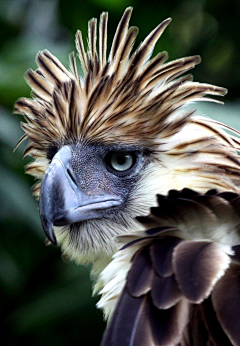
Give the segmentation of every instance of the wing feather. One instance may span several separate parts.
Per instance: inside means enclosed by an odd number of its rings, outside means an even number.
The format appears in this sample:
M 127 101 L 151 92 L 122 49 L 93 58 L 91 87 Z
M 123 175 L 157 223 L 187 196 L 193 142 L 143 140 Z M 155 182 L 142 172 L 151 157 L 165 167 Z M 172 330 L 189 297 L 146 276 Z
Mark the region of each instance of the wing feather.
M 111 272 L 114 272 L 114 280 L 118 279 L 113 267 L 118 263 L 118 271 L 125 264 L 122 258 L 129 259 L 129 267 L 123 285 L 122 292 L 113 311 L 103 339 L 102 346 L 118 345 L 131 346 L 147 345 L 178 346 L 195 345 L 199 346 L 212 345 L 216 346 L 225 345 L 237 346 L 240 342 L 239 323 L 240 319 L 239 310 L 240 299 L 239 278 L 240 269 L 239 195 L 231 192 L 219 193 L 215 190 L 211 190 L 204 194 L 200 194 L 187 188 L 180 191 L 176 190 L 170 190 L 167 196 L 159 195 L 158 200 L 159 206 L 152 208 L 149 216 L 138 218 L 147 231 L 120 237 L 125 245 L 116 255 L 113 262 L 104 270 L 108 272 L 108 279 L 111 283 Z M 222 238 L 219 231 L 221 227 L 225 228 L 225 232 L 229 237 L 230 247 L 227 242 L 221 244 Z M 110 285 L 112 292 L 103 291 L 112 300 L 114 292 L 114 286 Z M 147 230 L 149 224 L 156 227 Z M 230 239 L 235 239 L 232 245 Z

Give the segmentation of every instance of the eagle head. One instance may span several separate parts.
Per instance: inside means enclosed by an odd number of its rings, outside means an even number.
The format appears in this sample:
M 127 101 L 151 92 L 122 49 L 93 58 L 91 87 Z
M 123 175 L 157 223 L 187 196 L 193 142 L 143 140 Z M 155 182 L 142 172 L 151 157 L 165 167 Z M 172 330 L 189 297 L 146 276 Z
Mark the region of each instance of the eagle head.
M 48 237 L 52 243 L 64 243 L 63 237 L 69 236 L 68 246 L 76 247 L 80 255 L 86 258 L 113 253 L 115 245 L 114 238 L 132 227 L 136 227 L 135 216 L 144 212 L 154 200 L 147 201 L 139 190 L 144 175 L 143 171 L 147 169 L 150 154 L 140 146 L 109 144 L 102 144 L 78 142 L 79 143 L 64 144 L 50 160 L 51 162 L 43 178 L 40 191 L 39 208 L 42 225 Z M 56 226 L 57 231 L 53 230 Z M 55 231 L 57 235 L 56 240 Z
M 32 191 L 39 200 L 39 210 L 43 228 L 50 242 L 61 245 L 65 255 L 79 263 L 100 262 L 108 261 L 117 246 L 116 237 L 140 229 L 136 216 L 148 214 L 149 207 L 156 203 L 156 193 L 167 193 L 171 188 L 180 189 L 187 186 L 203 193 L 211 188 L 224 189 L 238 191 L 239 181 L 239 161 L 237 155 L 240 141 L 230 134 L 224 133 L 216 122 L 196 116 L 193 111 L 184 106 L 195 101 L 202 100 L 207 94 L 220 96 L 226 94 L 226 89 L 207 84 L 194 82 L 189 74 L 182 76 L 200 62 L 199 56 L 192 56 L 167 62 L 167 52 L 161 52 L 151 59 L 154 46 L 171 20 L 167 19 L 157 26 L 133 52 L 133 46 L 138 33 L 138 28 L 129 26 L 132 7 L 125 10 L 118 26 L 107 58 L 107 12 L 101 15 L 98 32 L 96 19 L 90 20 L 88 30 L 88 46 L 86 50 L 79 30 L 76 35 L 76 45 L 81 65 L 82 73 L 80 77 L 77 68 L 77 64 L 74 54 L 70 54 L 70 70 L 66 69 L 49 51 L 39 52 L 37 56 L 38 69 L 27 71 L 26 79 L 32 90 L 32 98 L 21 98 L 16 102 L 15 112 L 24 115 L 26 122 L 21 125 L 25 133 L 19 143 L 25 139 L 29 140 L 24 155 L 29 155 L 34 159 L 26 168 L 26 172 L 39 179 Z

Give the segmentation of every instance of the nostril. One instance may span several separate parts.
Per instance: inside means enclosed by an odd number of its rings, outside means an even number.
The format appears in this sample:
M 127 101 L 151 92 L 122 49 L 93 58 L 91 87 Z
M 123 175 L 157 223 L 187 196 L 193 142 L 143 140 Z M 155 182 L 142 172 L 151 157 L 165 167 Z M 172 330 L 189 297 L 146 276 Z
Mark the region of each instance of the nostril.
M 70 178 L 73 182 L 73 183 L 77 185 L 77 182 L 73 173 L 70 169 L 67 169 L 67 172 Z

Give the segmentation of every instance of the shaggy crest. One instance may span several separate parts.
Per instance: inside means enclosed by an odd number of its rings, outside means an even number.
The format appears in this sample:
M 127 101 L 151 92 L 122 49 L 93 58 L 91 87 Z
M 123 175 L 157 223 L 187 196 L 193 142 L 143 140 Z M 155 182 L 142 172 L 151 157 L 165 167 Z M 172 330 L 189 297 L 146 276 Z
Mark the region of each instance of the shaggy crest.
M 163 51 L 150 60 L 155 44 L 172 19 L 167 19 L 157 26 L 146 38 L 133 53 L 132 48 L 139 30 L 135 27 L 128 27 L 132 10 L 129 6 L 125 11 L 116 31 L 107 60 L 107 27 L 108 13 L 102 13 L 99 26 L 98 49 L 97 45 L 97 22 L 95 18 L 89 21 L 88 34 L 88 49 L 85 51 L 81 31 L 76 32 L 76 45 L 84 76 L 80 77 L 78 73 L 74 54 L 70 54 L 70 72 L 48 51 L 39 52 L 37 56 L 37 63 L 39 67 L 36 71 L 28 70 L 26 79 L 33 92 L 31 99 L 21 98 L 16 103 L 14 112 L 24 115 L 27 122 L 21 125 L 26 134 L 20 139 L 19 144 L 25 139 L 29 141 L 25 151 L 25 155 L 31 155 L 35 160 L 26 167 L 26 172 L 40 179 L 42 178 L 48 166 L 50 153 L 55 152 L 63 145 L 83 141 L 89 143 L 100 143 L 104 144 L 119 143 L 141 145 L 150 148 L 163 143 L 187 124 L 194 123 L 206 128 L 214 135 L 217 134 L 229 146 L 239 148 L 239 140 L 235 137 L 224 133 L 215 121 L 195 117 L 191 117 L 192 112 L 178 112 L 189 102 L 214 99 L 203 98 L 206 94 L 221 96 L 226 93 L 226 89 L 207 84 L 193 82 L 190 75 L 180 76 L 200 62 L 200 56 L 187 57 L 166 63 L 167 53 Z M 34 187 L 34 194 L 38 194 L 40 184 Z

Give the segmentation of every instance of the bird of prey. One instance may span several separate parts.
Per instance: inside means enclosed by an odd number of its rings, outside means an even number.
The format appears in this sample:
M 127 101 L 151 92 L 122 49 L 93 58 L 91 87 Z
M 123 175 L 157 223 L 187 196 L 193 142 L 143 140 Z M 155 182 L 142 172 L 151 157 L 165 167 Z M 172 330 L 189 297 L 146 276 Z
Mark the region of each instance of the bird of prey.
M 172 19 L 166 19 L 156 27 L 134 51 L 133 46 L 138 33 L 138 27 L 129 27 L 132 8 L 128 7 L 119 22 L 108 56 L 107 51 L 107 29 L 108 13 L 102 13 L 98 30 L 96 18 L 89 21 L 87 49 L 85 48 L 81 32 L 76 33 L 76 46 L 82 71 L 79 75 L 75 54 L 70 54 L 70 69 L 65 68 L 56 57 L 46 50 L 37 54 L 37 70 L 27 70 L 26 79 L 32 90 L 32 98 L 20 98 L 15 104 L 15 112 L 24 116 L 26 121 L 21 125 L 26 134 L 18 141 L 28 140 L 24 155 L 30 155 L 34 159 L 26 168 L 26 172 L 38 179 L 32 191 L 39 200 L 39 209 L 42 225 L 49 242 L 61 246 L 64 255 L 79 264 L 92 263 L 92 273 L 95 277 L 95 291 L 99 291 L 102 296 L 99 303 L 109 321 L 102 345 L 139 345 L 240 345 L 238 325 L 240 321 L 239 257 L 238 247 L 240 243 L 239 220 L 240 161 L 238 154 L 240 147 L 239 133 L 216 121 L 199 116 L 188 106 L 196 101 L 217 101 L 208 96 L 222 96 L 226 94 L 226 89 L 208 84 L 195 82 L 187 72 L 200 62 L 200 56 L 191 56 L 167 62 L 167 52 L 161 52 L 151 58 L 156 43 Z

